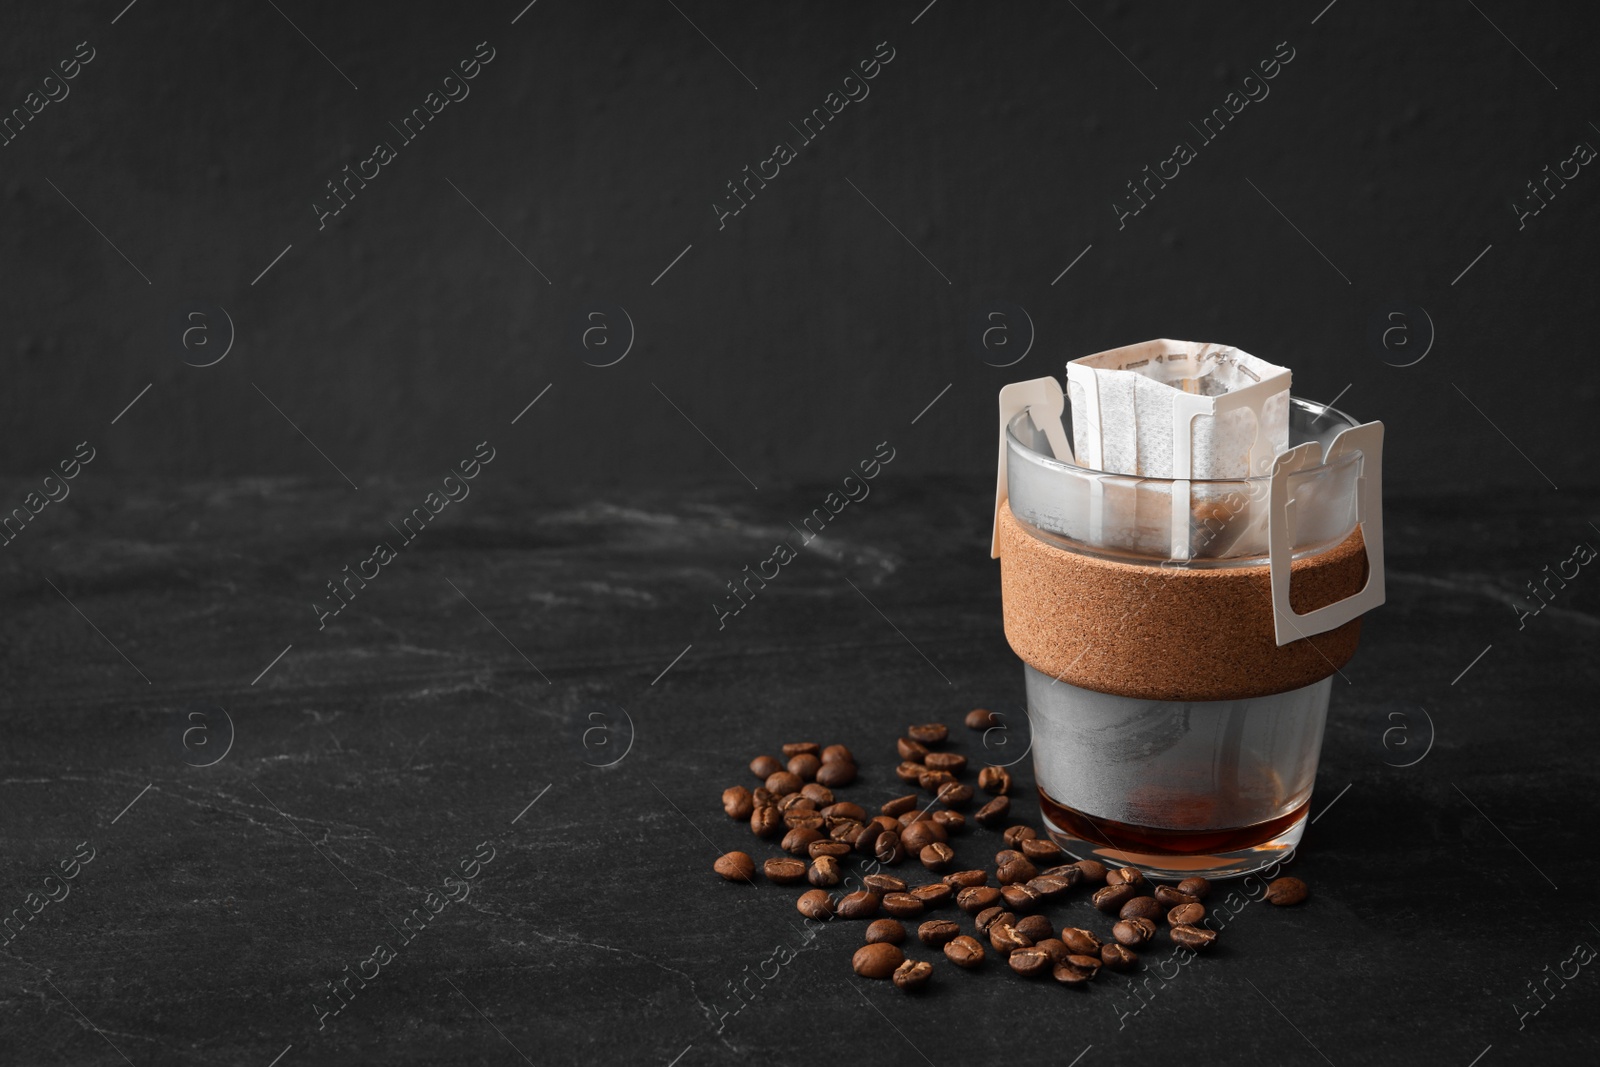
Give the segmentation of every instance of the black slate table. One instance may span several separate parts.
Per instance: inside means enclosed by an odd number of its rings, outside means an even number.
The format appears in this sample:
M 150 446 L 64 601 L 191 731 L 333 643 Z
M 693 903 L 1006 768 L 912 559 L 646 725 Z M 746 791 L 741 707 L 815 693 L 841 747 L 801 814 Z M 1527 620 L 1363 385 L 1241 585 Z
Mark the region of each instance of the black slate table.
M 1309 831 L 1291 870 L 1313 886 L 1313 899 L 1291 910 L 1251 902 L 1228 922 L 1216 952 L 1176 970 L 1153 951 L 1139 976 L 1106 975 L 1085 992 L 1017 979 L 994 963 L 968 974 L 939 961 L 933 985 L 916 997 L 849 972 L 862 925 L 836 922 L 807 937 L 788 888 L 723 883 L 710 864 L 725 849 L 777 854 L 719 811 L 723 786 L 750 780 L 745 763 L 791 739 L 846 743 L 863 759 L 862 780 L 842 795 L 871 805 L 898 793 L 892 743 L 906 723 L 945 720 L 973 759 L 1020 755 L 1027 727 L 986 745 L 958 725 L 970 707 L 1017 708 L 1023 677 L 1000 632 L 997 565 L 987 558 L 990 485 L 885 474 L 740 611 L 721 620 L 714 604 L 835 487 L 720 486 L 641 497 L 562 497 L 501 467 L 431 523 L 320 629 L 317 604 L 434 485 L 323 482 L 123 483 L 107 474 L 37 520 L 3 551 L 4 748 L 1 753 L 0 1062 L 33 1064 L 582 1063 L 920 1062 L 1490 1064 L 1594 1055 L 1600 962 L 1580 962 L 1600 941 L 1594 916 L 1599 578 L 1584 568 L 1534 616 L 1527 588 L 1599 536 L 1594 492 L 1389 499 L 1389 604 L 1368 618 L 1361 651 L 1335 690 Z M 956 843 L 963 860 L 988 862 L 998 837 L 976 828 Z M 1028 760 L 1020 760 L 1016 815 L 1037 819 Z M 1047 915 L 1104 926 L 1079 894 Z

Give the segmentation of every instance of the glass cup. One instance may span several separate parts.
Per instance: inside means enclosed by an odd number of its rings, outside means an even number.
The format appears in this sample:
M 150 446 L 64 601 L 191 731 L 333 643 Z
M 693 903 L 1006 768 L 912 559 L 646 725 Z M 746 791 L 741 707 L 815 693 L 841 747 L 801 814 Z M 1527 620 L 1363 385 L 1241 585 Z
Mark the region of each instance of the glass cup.
M 1135 866 L 1158 878 L 1239 876 L 1280 861 L 1301 839 L 1313 789 L 1331 687 L 1331 677 L 1292 691 L 1221 701 L 1164 701 L 1114 695 L 1081 688 L 1024 665 L 1035 772 L 1046 830 L 1069 854 L 1118 866 Z M 1053 458 L 1044 435 L 1025 411 L 1007 425 L 1007 477 L 1010 508 L 1024 531 L 1056 549 L 1147 566 L 1194 568 L 1268 566 L 1265 513 L 1270 477 L 1184 481 L 1104 474 Z M 1356 527 L 1361 453 L 1352 452 L 1287 476 L 1296 508 L 1294 559 L 1319 554 L 1340 545 Z M 1355 420 L 1329 407 L 1293 397 L 1290 406 L 1290 446 L 1312 441 L 1325 445 Z M 1190 558 L 1170 559 L 1174 523 L 1219 513 L 1227 520 L 1178 532 Z M 1173 493 L 1188 493 L 1190 506 L 1173 508 Z M 1061 418 L 1071 441 L 1069 405 Z

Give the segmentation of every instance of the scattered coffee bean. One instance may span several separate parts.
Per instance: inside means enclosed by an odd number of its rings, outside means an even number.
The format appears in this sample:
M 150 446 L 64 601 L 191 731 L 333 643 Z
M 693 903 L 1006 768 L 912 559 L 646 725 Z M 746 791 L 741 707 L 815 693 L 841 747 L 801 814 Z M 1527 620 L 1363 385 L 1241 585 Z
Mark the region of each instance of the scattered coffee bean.
M 1173 908 L 1181 905 L 1198 902 L 1198 898 L 1190 894 L 1166 885 L 1158 885 L 1155 890 L 1154 895 L 1156 900 L 1168 908 Z
M 880 895 L 870 891 L 857 891 L 841 897 L 835 906 L 835 912 L 840 918 L 849 919 L 869 918 L 877 912 L 880 904 Z
M 776 884 L 791 884 L 806 880 L 808 868 L 806 862 L 793 858 L 780 857 L 768 859 L 763 863 L 763 873 L 768 880 Z
M 821 889 L 812 889 L 802 894 L 796 902 L 797 909 L 804 917 L 820 920 L 830 919 L 835 913 L 834 900 L 829 893 Z
M 865 941 L 869 944 L 882 943 L 899 944 L 905 941 L 906 933 L 903 925 L 895 919 L 876 919 L 869 924 L 865 934 Z
M 749 818 L 754 808 L 752 796 L 749 790 L 742 786 L 732 786 L 725 790 L 722 795 L 724 811 L 731 818 L 743 820 Z
M 1302 880 L 1292 877 L 1281 877 L 1270 882 L 1267 887 L 1265 899 L 1271 904 L 1279 906 L 1291 906 L 1303 902 L 1309 896 L 1309 888 Z
M 1168 909 L 1164 908 L 1153 896 L 1137 896 L 1126 902 L 1119 910 L 1118 914 L 1121 919 L 1142 918 L 1157 921 L 1163 916 Z
M 947 920 L 930 920 L 918 926 L 918 937 L 928 947 L 939 948 L 946 944 L 960 934 L 960 927 L 958 923 Z
M 942 871 L 948 869 L 954 861 L 955 854 L 948 844 L 941 842 L 935 842 L 925 846 L 920 850 L 919 859 L 926 868 L 931 871 Z
M 838 788 L 846 786 L 855 781 L 858 772 L 855 763 L 842 760 L 838 760 L 824 763 L 816 774 L 816 782 L 820 785 L 830 788 Z
M 996 878 L 1001 885 L 1010 885 L 1016 883 L 1023 883 L 1037 876 L 1038 872 L 1034 864 L 1024 858 L 1019 858 L 1003 864 L 998 868 Z
M 1019 847 L 1023 855 L 1031 861 L 1042 862 L 1054 861 L 1062 856 L 1061 848 L 1053 841 L 1047 838 L 1027 839 L 1019 842 Z
M 898 833 L 891 831 L 886 831 L 876 839 L 874 846 L 874 854 L 879 862 L 892 865 L 900 862 L 905 854 Z
M 983 962 L 984 950 L 981 944 L 970 936 L 962 934 L 954 938 L 943 946 L 943 951 L 947 959 L 958 966 L 965 968 L 975 968 Z
M 880 809 L 880 813 L 888 816 L 897 817 L 907 812 L 912 811 L 919 806 L 920 800 L 916 794 L 907 794 L 884 803 Z
M 806 753 L 792 757 L 787 763 L 787 770 L 804 782 L 810 782 L 814 780 L 822 764 L 818 755 Z
M 805 754 L 818 755 L 821 750 L 821 746 L 813 742 L 797 742 L 782 745 L 782 751 L 785 758 L 791 758 L 798 755 Z
M 881 904 L 882 909 L 890 915 L 899 918 L 913 918 L 922 914 L 926 907 L 923 901 L 910 893 L 898 892 L 886 894 L 882 897 Z
M 749 881 L 753 876 L 755 869 L 754 861 L 749 855 L 741 851 L 732 851 L 718 858 L 714 864 L 714 871 L 725 879 L 731 881 Z
M 944 902 L 954 896 L 954 889 L 950 886 L 943 883 L 930 883 L 910 890 L 911 895 L 920 901 L 928 908 Z
M 902 845 L 909 851 L 914 850 L 920 853 L 926 848 L 937 843 L 941 844 L 947 841 L 948 835 L 942 826 L 930 820 L 921 820 L 910 825 L 901 833 Z
M 857 853 L 864 855 L 875 855 L 876 840 L 885 832 L 882 824 L 874 820 L 865 824 L 853 843 L 853 847 Z
M 1123 905 L 1139 894 L 1137 888 L 1129 884 L 1106 885 L 1091 896 L 1091 902 L 1096 909 L 1109 914 L 1117 914 Z
M 1036 942 L 1035 947 L 1046 952 L 1053 964 L 1064 963 L 1071 951 L 1063 942 L 1056 938 L 1049 938 Z
M 1005 821 L 1009 813 L 1010 801 L 1009 797 L 1001 795 L 986 803 L 973 817 L 980 825 L 991 828 L 998 826 Z
M 825 809 L 835 803 L 835 797 L 831 790 L 824 785 L 812 781 L 804 785 L 801 790 L 801 795 L 815 803 L 821 809 Z
M 1199 876 L 1192 876 L 1182 880 L 1178 884 L 1177 889 L 1198 899 L 1203 899 L 1209 891 L 1210 885 L 1208 880 Z
M 807 829 L 820 831 L 825 824 L 824 818 L 818 812 L 802 809 L 792 809 L 784 813 L 783 817 L 784 825 L 792 829 Z
M 907 828 L 919 821 L 929 821 L 924 811 L 912 811 L 901 814 L 897 817 L 896 821 L 901 833 Z
M 1016 883 L 1001 887 L 1002 898 L 1007 906 L 1019 912 L 1029 912 L 1039 904 L 1039 897 L 1024 884 Z
M 908 783 L 916 783 L 926 769 L 919 762 L 905 761 L 896 766 L 895 775 L 900 781 Z
M 987 884 L 987 872 L 980 870 L 967 870 L 952 873 L 945 876 L 944 883 L 958 890 L 973 887 L 983 886 Z
M 846 746 L 835 744 L 823 748 L 820 755 L 822 763 L 840 762 L 851 763 L 855 762 L 853 755 Z
M 857 975 L 871 979 L 885 979 L 890 977 L 906 959 L 902 951 L 897 945 L 881 942 L 866 945 L 856 950 L 852 960 L 852 967 Z
M 994 906 L 1002 898 L 999 889 L 981 885 L 961 889 L 957 895 L 957 905 L 961 910 L 974 915 Z
M 956 783 L 954 777 L 949 771 L 931 770 L 925 768 L 917 779 L 919 786 L 930 794 L 937 795 L 943 786 Z
M 859 805 L 849 802 L 837 802 L 828 805 L 821 810 L 825 817 L 851 820 L 864 823 L 867 818 L 865 810 Z
M 849 854 L 850 848 L 846 843 L 824 839 L 811 842 L 808 847 L 808 856 L 813 859 L 823 856 L 831 857 L 836 859 Z
M 1017 930 L 1036 944 L 1040 942 L 1054 937 L 1054 931 L 1048 919 L 1041 915 L 1034 914 L 1023 917 L 1016 924 Z
M 802 792 L 796 792 L 779 797 L 775 802 L 780 811 L 786 814 L 793 812 L 816 812 L 817 803 Z
M 809 854 L 809 845 L 814 841 L 821 840 L 823 835 L 819 831 L 803 827 L 798 827 L 788 831 L 782 839 L 779 846 L 787 853 L 798 856 Z
M 983 910 L 974 917 L 974 923 L 979 932 L 987 934 L 994 925 L 1014 925 L 1016 918 L 1015 914 L 999 906 Z
M 903 737 L 897 740 L 897 752 L 901 760 L 922 765 L 928 753 L 926 746 L 909 738 Z
M 1205 927 L 1186 925 L 1169 927 L 1169 938 L 1178 946 L 1198 951 L 1209 948 L 1216 939 L 1217 935 L 1215 931 Z
M 751 832 L 760 837 L 769 838 L 777 835 L 783 827 L 782 816 L 775 806 L 768 805 L 754 808 L 750 818 Z
M 1075 883 L 1075 878 L 1059 874 L 1044 873 L 1025 883 L 1030 888 L 1042 899 L 1047 900 L 1055 899 L 1063 895 L 1071 889 Z
M 1196 925 L 1202 921 L 1206 913 L 1205 906 L 1197 902 L 1182 904 L 1170 910 L 1167 914 L 1167 921 L 1171 926 L 1186 925 Z
M 1077 861 L 1074 865 L 1079 869 L 1085 881 L 1091 883 L 1105 883 L 1108 872 L 1106 866 L 1098 861 L 1085 859 Z
M 932 814 L 932 820 L 946 830 L 947 834 L 959 833 L 965 829 L 966 820 L 964 814 L 952 810 L 942 809 Z
M 1157 928 L 1151 920 L 1140 918 L 1118 920 L 1114 925 L 1112 933 L 1117 943 L 1130 947 L 1137 947 L 1147 943 L 1154 938 Z
M 898 832 L 901 828 L 899 822 L 894 818 L 888 816 L 880 815 L 874 817 L 871 821 L 877 823 L 886 831 Z
M 1003 832 L 1002 837 L 1006 845 L 1011 848 L 1017 848 L 1021 841 L 1037 838 L 1037 832 L 1031 827 L 1019 824 L 1009 827 Z
M 775 758 L 769 755 L 762 755 L 754 758 L 749 765 L 750 771 L 758 778 L 764 780 L 774 773 L 784 769 L 783 764 Z
M 781 770 L 768 777 L 764 785 L 775 797 L 779 797 L 798 792 L 804 783 L 798 776 L 786 770 Z
M 1052 976 L 1056 981 L 1069 986 L 1082 986 L 1094 979 L 1101 966 L 1100 958 L 1076 954 L 1069 956 L 1065 962 L 1056 964 L 1052 970 Z
M 933 973 L 933 965 L 925 961 L 906 959 L 895 971 L 892 976 L 893 983 L 899 989 L 909 992 L 919 989 L 927 984 Z
M 991 711 L 982 708 L 970 711 L 965 718 L 965 724 L 968 728 L 976 730 L 984 730 L 999 724 L 999 718 Z
M 1102 943 L 1092 932 L 1079 928 L 1063 928 L 1058 935 L 1059 939 L 1071 952 L 1084 955 L 1092 955 L 1099 953 Z
M 1108 885 L 1126 884 L 1131 885 L 1142 891 L 1149 885 L 1142 872 L 1133 867 L 1123 867 L 1108 870 L 1106 880 Z
M 1052 959 L 1046 951 L 1037 947 L 1017 948 L 1009 954 L 1007 961 L 1012 970 L 1023 977 L 1036 977 L 1043 974 L 1054 966 Z
M 820 888 L 836 886 L 842 879 L 842 871 L 836 858 L 829 856 L 821 856 L 812 860 L 807 876 L 810 883 Z
M 1021 852 L 1015 849 L 1002 849 L 995 854 L 994 862 L 997 867 L 1002 867 L 1009 863 L 1021 860 L 1024 858 Z
M 924 745 L 935 745 L 943 743 L 948 737 L 948 729 L 945 725 L 936 723 L 910 726 L 907 730 L 907 735 L 913 740 Z
M 957 753 L 947 752 L 929 752 L 923 759 L 924 765 L 934 770 L 943 770 L 958 775 L 963 772 L 967 764 L 966 757 Z
M 1104 966 L 1113 970 L 1124 971 L 1132 970 L 1138 964 L 1138 955 L 1122 944 L 1104 944 L 1100 951 L 1100 957 Z
M 907 883 L 900 879 L 890 875 L 881 873 L 874 873 L 863 878 L 863 883 L 866 888 L 880 893 L 892 893 L 905 892 L 907 888 Z
M 771 806 L 776 804 L 779 798 L 775 797 L 763 784 L 752 791 L 752 800 L 754 807 L 759 808 L 765 806 Z M 782 769 L 781 764 L 778 769 Z
M 980 788 L 991 794 L 998 795 L 1005 795 L 1009 793 L 1013 781 L 1008 771 L 1003 767 L 990 765 L 980 770 L 977 781 Z
M 853 848 L 863 829 L 863 824 L 852 820 L 842 820 L 834 825 L 829 832 L 830 837 L 834 840 Z
M 938 800 L 951 808 L 963 809 L 969 806 L 975 794 L 971 787 L 960 782 L 943 784 L 938 789 L 936 795 Z

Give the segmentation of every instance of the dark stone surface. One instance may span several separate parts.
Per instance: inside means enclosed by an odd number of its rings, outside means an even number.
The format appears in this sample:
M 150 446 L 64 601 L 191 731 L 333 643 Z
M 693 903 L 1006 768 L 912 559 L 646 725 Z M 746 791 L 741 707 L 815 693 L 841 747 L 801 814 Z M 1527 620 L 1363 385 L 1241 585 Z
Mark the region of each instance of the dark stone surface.
M 1579 942 L 1600 946 L 1583 889 L 1594 881 L 1597 581 L 1587 568 L 1521 631 L 1514 610 L 1523 585 L 1594 532 L 1595 493 L 1389 500 L 1390 604 L 1369 617 L 1362 648 L 1335 691 L 1313 809 L 1317 816 L 1293 868 L 1315 895 L 1294 909 L 1251 904 L 1227 924 L 1213 955 L 1132 996 L 1134 981 L 1107 974 L 1092 989 L 1017 980 L 994 963 L 966 974 L 940 960 L 930 988 L 913 998 L 850 975 L 862 924 L 835 923 L 805 942 L 792 902 L 799 890 L 722 883 L 711 860 L 728 848 L 775 851 L 720 814 L 719 791 L 786 739 L 839 741 L 865 761 L 861 782 L 841 795 L 873 804 L 898 793 L 891 743 L 908 723 L 1016 705 L 1022 683 L 1000 631 L 997 566 L 986 557 L 990 485 L 900 477 L 892 466 L 723 630 L 708 605 L 745 564 L 760 561 L 833 486 L 664 492 L 593 502 L 556 498 L 500 459 L 323 631 L 309 604 L 432 487 L 328 482 L 124 483 L 109 479 L 44 515 L 1 555 L 4 753 L 0 753 L 4 912 L 89 841 L 94 860 L 0 950 L 0 1062 L 57 1063 L 992 1063 L 1014 1041 L 1025 1062 L 1522 1063 L 1595 1049 L 1596 963 L 1551 994 L 1519 1031 L 1529 983 L 1555 971 Z M 487 841 L 494 860 L 405 945 L 394 928 Z M 397 953 L 321 1032 L 313 1004 L 382 942 Z M 225 708 L 234 732 L 230 750 L 200 744 L 187 708 Z M 976 865 L 997 850 L 997 834 L 975 829 L 956 845 Z M 1078 895 L 1045 913 L 1105 925 Z M 1026 759 L 1018 765 L 1019 815 L 1036 819 Z M 730 985 L 764 970 L 741 1011 Z M 206 745 L 221 746 L 228 723 L 213 711 Z M 957 744 L 975 758 L 984 745 L 958 725 Z M 803 947 L 773 974 L 777 946 Z

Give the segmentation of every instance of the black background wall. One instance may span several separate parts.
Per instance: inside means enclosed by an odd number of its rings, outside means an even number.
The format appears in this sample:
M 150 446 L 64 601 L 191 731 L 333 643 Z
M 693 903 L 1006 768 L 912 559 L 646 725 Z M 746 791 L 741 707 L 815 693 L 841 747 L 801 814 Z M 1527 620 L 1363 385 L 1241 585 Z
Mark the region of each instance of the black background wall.
M 989 471 L 996 388 L 1096 350 L 1157 336 L 1224 341 L 1295 369 L 1295 391 L 1388 424 L 1390 490 L 1590 479 L 1570 427 L 1596 401 L 1596 368 L 1587 351 L 1600 181 L 1585 166 L 1538 214 L 1519 221 L 1511 202 L 1582 143 L 1597 144 L 1589 5 L 1298 3 L 935 4 L 589 4 L 542 0 L 512 25 L 518 4 L 214 4 L 11 5 L 0 21 L 0 105 L 12 109 L 85 40 L 95 58 L 0 151 L 3 472 L 31 476 L 91 439 L 107 471 L 186 476 L 339 475 L 287 424 L 290 419 L 354 482 L 431 472 L 488 437 L 549 484 L 634 486 L 747 475 L 752 483 L 829 477 L 942 392 L 939 431 L 903 450 L 904 471 Z M 813 143 L 720 229 L 713 206 L 883 41 L 894 57 Z M 391 129 L 482 42 L 495 57 L 410 144 Z M 1191 130 L 1283 42 L 1294 56 L 1211 144 Z M 382 140 L 398 155 L 322 230 L 313 203 Z M 1199 156 L 1121 227 L 1113 205 L 1184 139 Z M 1008 309 L 986 350 L 972 324 L 998 302 Z M 152 388 L 112 430 L 106 423 L 148 384 Z M 513 432 L 506 421 L 543 394 Z

